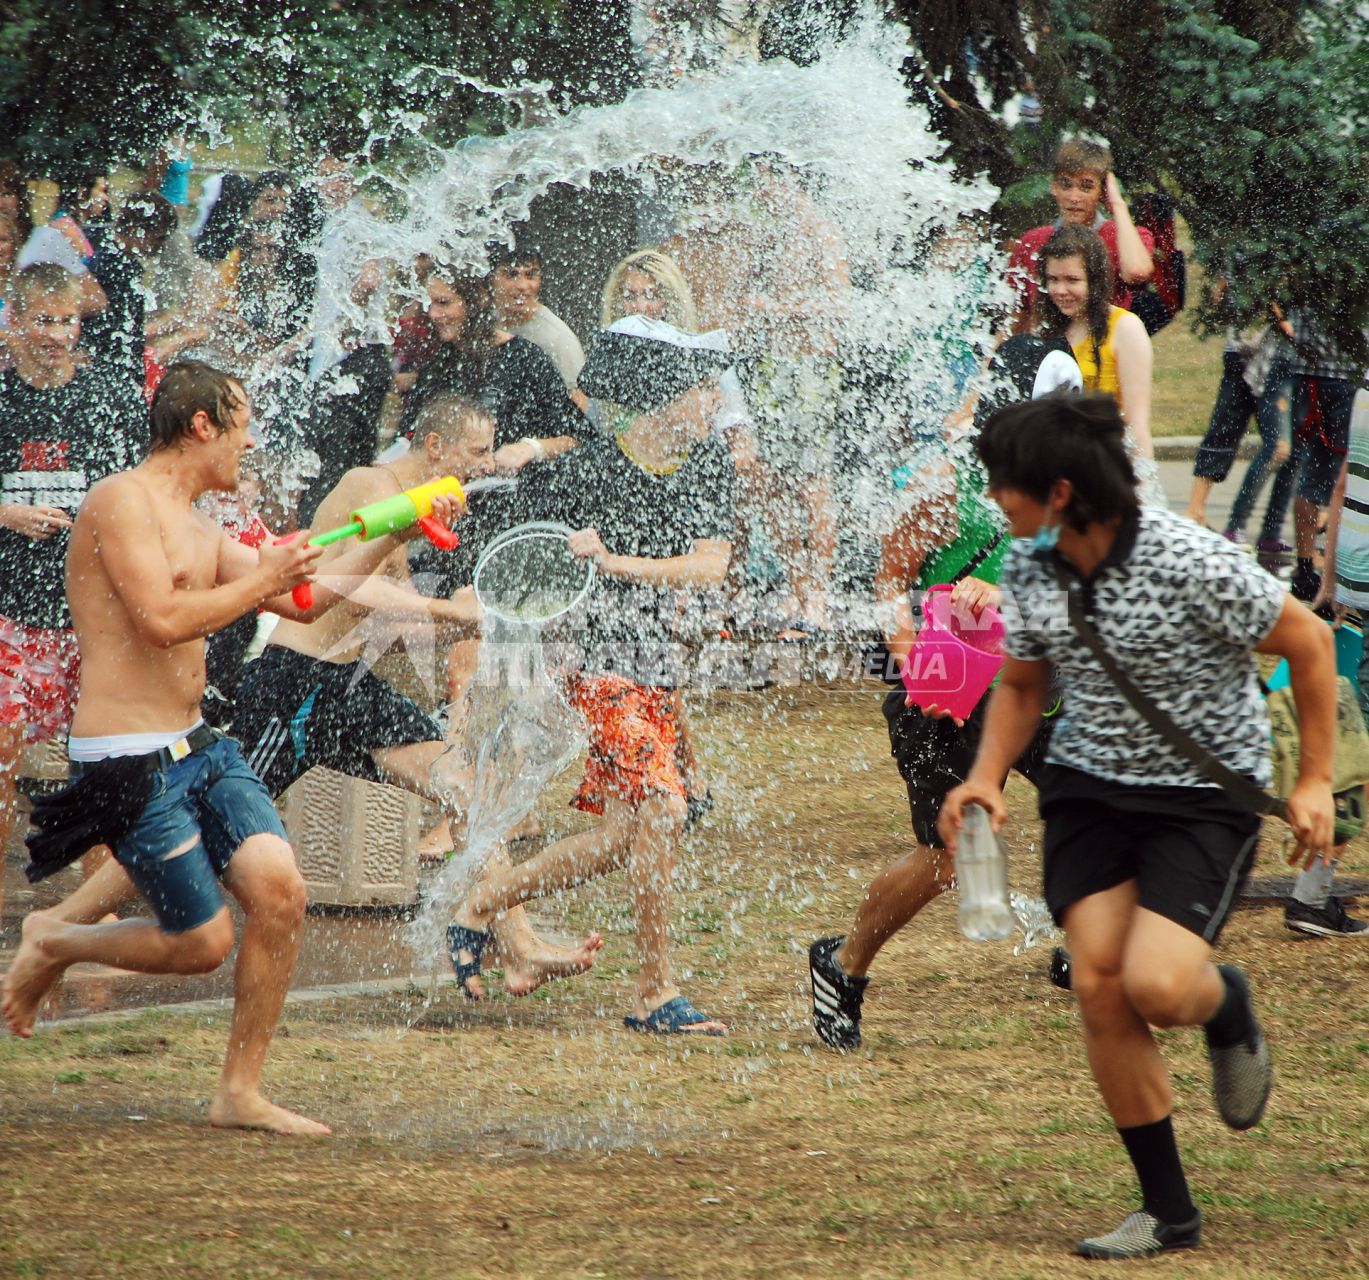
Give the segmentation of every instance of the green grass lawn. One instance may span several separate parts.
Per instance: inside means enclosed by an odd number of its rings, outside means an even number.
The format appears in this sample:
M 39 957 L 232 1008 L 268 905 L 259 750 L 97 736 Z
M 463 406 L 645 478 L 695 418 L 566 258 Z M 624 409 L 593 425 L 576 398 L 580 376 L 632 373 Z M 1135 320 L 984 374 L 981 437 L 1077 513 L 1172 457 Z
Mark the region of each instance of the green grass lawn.
M 1222 370 L 1222 342 L 1219 336 L 1200 338 L 1191 331 L 1191 312 L 1186 311 L 1153 338 L 1154 358 L 1152 432 L 1154 436 L 1201 435 L 1207 428 Z M 1195 299 L 1204 287 L 1201 269 L 1190 263 L 1187 297 Z
M 812 937 L 845 929 L 871 876 L 911 844 L 904 787 L 890 760 L 877 686 L 811 686 L 691 700 L 703 759 L 719 806 L 680 848 L 672 916 L 676 975 L 699 1007 L 729 1022 L 729 1036 L 701 1043 L 637 1036 L 623 1028 L 635 971 L 629 887 L 620 873 L 538 904 L 538 924 L 566 938 L 600 927 L 608 946 L 593 972 L 519 999 L 466 1002 L 449 987 L 290 1004 L 268 1061 L 268 1089 L 284 1102 L 332 1123 L 336 1136 L 317 1143 L 209 1130 L 204 1111 L 229 1028 L 225 1009 L 135 1013 L 41 1029 L 31 1042 L 0 1036 L 0 1278 L 388 1280 L 830 1280 L 1076 1280 L 1142 1275 L 1071 1258 L 1073 1240 L 1116 1223 L 1135 1203 L 1134 1179 L 1087 1071 L 1074 998 L 1047 983 L 1045 945 L 1015 956 L 1011 942 L 969 943 L 958 933 L 955 896 L 933 904 L 887 946 L 873 972 L 860 1051 L 837 1055 L 814 1039 L 805 950 Z M 1191 1028 L 1159 1035 L 1177 1097 L 1175 1126 L 1206 1227 L 1202 1251 L 1145 1267 L 1145 1274 L 1189 1280 L 1348 1280 L 1366 1275 L 1369 1079 L 1362 944 L 1291 935 L 1267 901 L 1234 913 L 1220 955 L 1248 970 L 1276 1060 L 1276 1087 L 1266 1120 L 1249 1134 L 1228 1133 L 1212 1109 L 1203 1036 Z M 1038 893 L 1040 828 L 1031 786 L 1015 778 L 1004 833 L 1014 888 Z M 580 825 L 564 804 L 579 776 L 571 769 L 538 810 L 551 835 Z M 1286 875 L 1281 826 L 1268 823 L 1258 876 Z M 1357 838 L 1346 852 L 1344 880 L 1369 872 L 1369 842 Z M 94 972 L 78 980 L 109 985 L 128 979 Z

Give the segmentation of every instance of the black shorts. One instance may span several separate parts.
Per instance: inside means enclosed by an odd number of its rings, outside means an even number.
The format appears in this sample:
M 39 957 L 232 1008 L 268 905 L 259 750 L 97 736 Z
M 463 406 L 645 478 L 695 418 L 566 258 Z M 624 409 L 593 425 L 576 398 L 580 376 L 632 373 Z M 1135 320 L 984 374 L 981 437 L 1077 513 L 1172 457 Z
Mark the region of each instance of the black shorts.
M 917 706 L 905 706 L 905 693 L 901 685 L 887 693 L 882 708 L 889 727 L 891 750 L 907 786 L 914 835 L 920 844 L 934 848 L 944 847 L 936 829 L 941 807 L 947 793 L 965 779 L 977 753 L 988 700 L 983 698 L 960 728 L 951 719 L 926 717 Z M 1043 764 L 1054 720 L 1043 718 L 1036 735 L 1013 767 L 1034 782 Z
M 1139 905 L 1215 944 L 1254 864 L 1261 820 L 1215 787 L 1145 786 L 1120 784 L 1057 765 L 1046 765 L 1039 780 L 1040 812 L 1045 824 L 1043 863 L 1044 896 L 1058 925 L 1069 905 L 1135 879 Z
M 371 751 L 443 739 L 436 721 L 366 667 L 363 661 L 339 664 L 317 659 L 278 645 L 268 645 L 261 657 L 246 666 L 230 731 L 242 745 L 244 756 L 275 798 L 312 767 L 321 766 L 373 781 L 379 777 Z

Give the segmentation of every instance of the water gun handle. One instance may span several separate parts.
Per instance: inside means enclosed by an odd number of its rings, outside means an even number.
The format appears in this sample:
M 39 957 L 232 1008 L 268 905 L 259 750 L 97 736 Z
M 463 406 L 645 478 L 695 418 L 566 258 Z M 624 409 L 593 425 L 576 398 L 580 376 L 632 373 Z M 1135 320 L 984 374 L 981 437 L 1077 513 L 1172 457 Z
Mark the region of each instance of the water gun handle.
M 455 532 L 439 522 L 432 516 L 426 515 L 419 518 L 418 523 L 423 532 L 430 542 L 439 549 L 449 551 L 455 549 L 459 544 L 459 537 Z
M 312 584 L 305 582 L 296 585 L 291 591 L 292 600 L 298 609 L 307 611 L 313 607 L 313 599 Z M 298 531 L 273 539 L 273 545 L 283 545 L 288 543 L 297 535 Z M 311 545 L 317 540 L 311 539 Z

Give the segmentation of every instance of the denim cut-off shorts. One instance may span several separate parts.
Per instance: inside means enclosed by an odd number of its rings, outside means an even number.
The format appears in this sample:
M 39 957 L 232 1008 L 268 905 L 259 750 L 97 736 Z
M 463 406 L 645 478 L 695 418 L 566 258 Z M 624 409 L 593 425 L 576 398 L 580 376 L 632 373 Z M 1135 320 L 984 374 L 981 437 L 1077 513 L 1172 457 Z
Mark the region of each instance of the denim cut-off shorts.
M 181 933 L 203 925 L 219 913 L 225 903 L 219 882 L 236 850 L 251 836 L 265 834 L 286 838 L 283 824 L 263 784 L 243 760 L 236 740 L 223 738 L 154 774 L 151 797 L 133 827 L 114 847 L 114 853 L 166 933 Z M 189 848 L 173 857 L 168 854 L 194 840 Z

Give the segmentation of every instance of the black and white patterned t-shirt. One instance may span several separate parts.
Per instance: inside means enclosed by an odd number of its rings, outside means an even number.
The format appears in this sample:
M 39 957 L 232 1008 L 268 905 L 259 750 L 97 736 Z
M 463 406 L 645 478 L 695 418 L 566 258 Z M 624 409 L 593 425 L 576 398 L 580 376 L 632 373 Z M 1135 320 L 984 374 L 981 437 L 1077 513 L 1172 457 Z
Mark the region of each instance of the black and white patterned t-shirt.
M 1208 752 L 1237 772 L 1265 785 L 1269 780 L 1269 725 L 1251 649 L 1269 634 L 1284 604 L 1285 587 L 1243 552 L 1218 535 L 1159 507 L 1143 507 L 1135 520 L 1123 523 L 1112 551 L 1091 578 L 1076 587 L 1100 639 L 1132 681 Z M 1050 660 L 1063 686 L 1064 705 L 1049 747 L 1048 761 L 1129 785 L 1213 786 L 1144 722 L 1071 627 L 1052 559 L 1041 559 L 1014 545 L 1002 577 L 1007 653 L 1022 660 Z M 1063 560 L 1069 580 L 1078 582 L 1078 574 Z

